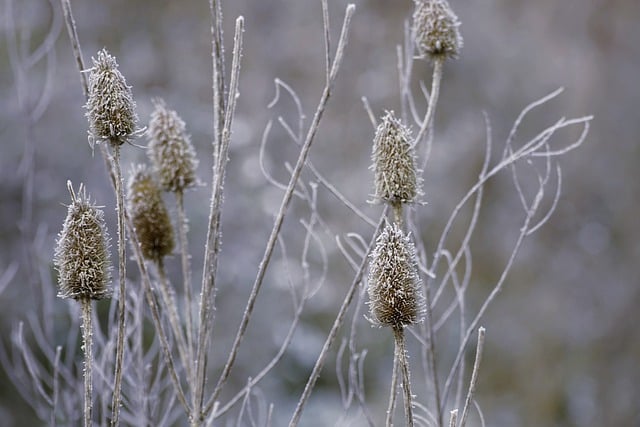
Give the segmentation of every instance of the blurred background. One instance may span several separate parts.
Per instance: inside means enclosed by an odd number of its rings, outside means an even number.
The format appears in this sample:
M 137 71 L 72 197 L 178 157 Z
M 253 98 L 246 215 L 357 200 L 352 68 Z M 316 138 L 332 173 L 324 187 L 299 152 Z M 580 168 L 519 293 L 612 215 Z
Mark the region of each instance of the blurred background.
M 639 119 L 640 89 L 640 2 L 633 0 L 488 0 L 475 2 L 451 0 L 461 21 L 464 46 L 460 58 L 446 63 L 439 107 L 435 118 L 434 153 L 425 176 L 425 205 L 417 208 L 424 239 L 435 238 L 455 203 L 475 180 L 483 151 L 484 130 L 483 111 L 489 116 L 496 145 L 504 141 L 520 109 L 561 86 L 566 91 L 546 106 L 526 131 L 540 130 L 559 117 L 595 116 L 586 144 L 562 159 L 563 191 L 556 211 L 546 226 L 526 241 L 503 290 L 486 314 L 487 343 L 476 396 L 489 426 L 640 426 L 640 224 Z M 82 182 L 108 213 L 115 205 L 99 153 L 92 155 L 87 139 L 80 79 L 57 1 L 3 0 L 0 6 L 0 279 L 0 336 L 7 347 L 11 329 L 43 307 L 34 295 L 43 283 L 56 284 L 50 257 L 69 202 L 65 181 Z M 216 329 L 221 348 L 231 339 L 246 299 L 282 192 L 266 184 L 259 168 L 259 146 L 266 123 L 281 114 L 295 124 L 295 104 L 284 96 L 272 110 L 266 107 L 275 95 L 274 78 L 283 79 L 299 94 L 308 125 L 324 84 L 322 18 L 320 0 L 223 0 L 228 65 L 235 17 L 244 15 L 246 28 L 237 115 L 232 141 L 223 220 L 223 244 L 218 301 L 225 301 L 217 316 L 223 326 Z M 200 179 L 207 184 L 211 176 L 211 72 L 209 7 L 207 1 L 89 0 L 72 2 L 86 62 L 104 46 L 116 57 L 137 101 L 142 126 L 148 121 L 153 97 L 161 97 L 185 119 L 200 158 Z M 357 7 L 343 65 L 311 155 L 312 161 L 342 192 L 373 217 L 380 208 L 366 204 L 372 190 L 369 166 L 373 130 L 360 100 L 365 95 L 378 117 L 386 109 L 399 109 L 396 46 L 404 40 L 404 24 L 414 8 L 410 0 L 354 0 Z M 350 279 L 347 264 L 330 265 L 331 275 L 308 309 L 289 356 L 263 386 L 276 406 L 276 420 L 287 420 Z M 512 225 L 518 202 L 505 173 L 488 190 L 476 240 L 473 285 L 478 287 L 476 308 L 511 250 L 503 230 Z M 236 381 L 241 385 L 282 338 L 291 310 L 273 311 L 287 291 L 278 282 L 277 265 L 269 276 L 252 329 L 240 357 Z M 333 372 L 328 366 L 302 425 L 332 425 L 337 417 L 330 412 L 340 405 Z M 3 426 L 34 425 L 33 413 L 1 369 L 0 414 Z M 191 247 L 195 266 L 199 265 L 208 209 L 208 185 L 187 194 L 191 223 Z M 266 165 L 277 180 L 288 179 L 283 161 L 295 162 L 297 149 L 276 125 L 267 144 Z M 337 235 L 357 230 L 367 237 L 371 230 L 325 194 L 318 209 Z M 368 395 L 384 403 L 390 370 L 370 372 Z M 346 0 L 328 1 L 334 44 L 338 37 Z M 389 366 L 391 346 L 376 347 L 373 339 L 367 364 Z M 146 158 L 142 148 L 124 147 L 124 166 Z M 286 235 L 301 234 L 301 225 L 293 215 L 285 223 Z M 429 82 L 430 67 L 418 63 L 414 73 Z M 67 303 L 57 299 L 50 312 L 65 312 Z M 372 331 L 362 318 L 363 348 Z M 115 216 L 107 214 L 108 226 L 115 238 Z M 289 252 L 295 258 L 298 243 L 293 242 Z M 294 215 L 306 217 L 302 204 Z

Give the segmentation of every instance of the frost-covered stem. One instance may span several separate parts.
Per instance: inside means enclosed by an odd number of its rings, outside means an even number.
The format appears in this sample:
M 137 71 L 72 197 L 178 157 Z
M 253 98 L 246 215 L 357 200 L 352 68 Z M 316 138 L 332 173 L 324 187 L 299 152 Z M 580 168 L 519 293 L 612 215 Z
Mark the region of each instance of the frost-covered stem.
M 348 31 L 355 6 L 351 4 L 347 6 L 341 34 L 336 51 L 336 56 L 333 63 L 322 95 L 295 166 L 292 172 L 289 183 L 284 195 L 262 258 L 240 325 L 223 371 L 212 395 L 215 401 L 228 377 L 235 360 L 241 342 L 246 330 L 272 254 L 275 247 L 284 218 L 286 214 L 299 177 L 306 162 L 309 151 L 313 142 L 331 92 L 332 87 L 341 64 L 348 36 Z
M 438 57 L 434 59 L 431 94 L 430 92 L 429 102 L 426 114 L 418 134 L 415 139 L 415 143 L 418 144 L 426 134 L 430 127 L 431 122 L 435 113 L 436 105 L 438 100 L 444 60 L 444 57 Z
M 176 193 L 176 198 L 178 214 L 178 231 L 181 253 L 181 261 L 183 281 L 185 296 L 186 337 L 187 355 L 188 364 L 186 369 L 191 369 L 191 376 L 189 380 L 192 387 L 195 387 L 195 377 L 193 377 L 193 370 L 191 366 L 194 360 L 193 335 L 193 316 L 192 312 L 193 306 L 191 278 L 190 255 L 189 255 L 187 235 L 188 231 L 188 220 L 185 213 L 184 202 L 184 195 L 182 190 Z
M 410 383 L 410 373 L 405 342 L 404 328 L 400 326 L 393 328 L 395 343 L 395 356 L 398 360 L 399 369 L 402 375 L 402 387 L 404 394 L 405 425 L 409 427 L 413 427 L 414 423 L 413 419 L 412 398 Z
M 391 386 L 389 400 L 385 424 L 386 427 L 392 427 L 393 423 L 393 414 L 395 409 L 396 397 L 397 393 L 398 371 L 399 366 L 398 363 L 398 359 L 394 354 Z
M 92 365 L 93 361 L 92 346 L 92 329 L 91 306 L 91 300 L 88 298 L 82 298 L 80 301 L 81 306 L 82 326 L 83 347 L 84 355 L 84 427 L 92 427 Z
M 477 345 L 474 365 L 469 387 L 465 403 L 461 417 L 459 427 L 464 427 L 466 422 L 468 411 L 476 389 L 477 379 L 483 352 L 484 341 L 485 335 L 485 328 L 481 326 L 478 330 L 478 340 Z
M 450 411 L 450 416 L 449 427 L 456 427 L 457 423 L 458 412 L 458 408 L 454 410 Z
M 174 292 L 168 282 L 162 258 L 156 262 L 157 271 L 158 271 L 160 293 L 166 310 L 168 311 L 169 322 L 178 345 L 177 344 L 179 354 L 186 371 L 188 379 L 192 379 L 192 372 L 190 360 L 188 357 L 188 353 L 178 313 Z
M 236 22 L 229 94 L 220 144 L 213 179 L 209 223 L 205 253 L 205 264 L 203 270 L 203 276 L 200 306 L 200 323 L 196 359 L 196 379 L 194 415 L 191 425 L 199 425 L 204 418 L 203 410 L 204 396 L 204 389 L 206 381 L 206 360 L 214 307 L 213 297 L 215 286 L 215 280 L 220 242 L 220 216 L 222 208 L 222 197 L 226 166 L 228 162 L 227 155 L 231 137 L 231 128 L 236 106 L 240 68 L 240 61 L 242 54 L 244 23 L 244 19 L 241 15 Z
M 339 329 L 344 321 L 345 316 L 363 276 L 370 255 L 376 243 L 376 237 L 383 226 L 388 209 L 386 206 L 374 231 L 374 232 L 354 278 L 339 310 L 325 342 L 307 382 L 290 421 L 289 427 L 294 427 L 298 425 L 303 410 L 323 367 L 327 357 L 328 352 L 336 337 Z
M 428 367 L 432 378 L 435 402 L 436 406 L 436 414 L 437 426 L 443 426 L 443 420 L 441 406 L 441 396 L 438 376 L 437 373 L 437 363 L 435 345 L 435 336 L 433 326 L 432 308 L 431 293 L 428 284 L 425 288 L 425 296 L 427 309 L 426 310 L 426 324 L 428 340 L 427 356 L 428 362 Z
M 70 2 L 69 0 L 61 0 L 61 3 L 66 26 L 70 38 L 75 59 L 80 72 L 81 83 L 84 95 L 88 97 L 88 90 L 87 75 L 82 71 L 86 70 L 81 50 L 75 22 L 72 12 Z
M 111 145 L 114 153 L 112 168 L 115 172 L 115 188 L 117 203 L 118 244 L 119 276 L 118 315 L 118 320 L 115 367 L 114 378 L 114 389 L 112 403 L 112 411 L 111 426 L 119 426 L 119 421 L 120 400 L 122 377 L 122 369 L 124 354 L 124 348 L 126 301 L 126 292 L 125 285 L 126 275 L 125 240 L 124 219 L 125 215 L 122 177 L 120 165 L 120 145 L 119 141 L 112 141 Z
M 394 221 L 402 230 L 403 224 L 403 204 L 400 202 L 393 202 L 395 203 L 391 203 L 394 215 Z

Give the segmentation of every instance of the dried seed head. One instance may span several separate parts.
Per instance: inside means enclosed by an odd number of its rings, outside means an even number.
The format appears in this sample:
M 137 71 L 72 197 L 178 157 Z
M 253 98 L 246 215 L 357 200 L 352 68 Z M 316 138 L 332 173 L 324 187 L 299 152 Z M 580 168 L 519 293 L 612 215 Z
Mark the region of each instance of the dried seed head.
M 90 70 L 88 85 L 89 92 L 86 107 L 86 113 L 89 123 L 89 134 L 90 142 L 108 140 L 113 144 L 120 145 L 126 142 L 135 134 L 138 118 L 135 111 L 135 103 L 132 96 L 131 87 L 127 85 L 125 79 L 118 69 L 117 60 L 104 49 L 99 51 L 96 58 L 92 58 L 93 66 Z
M 447 0 L 415 0 L 415 8 L 413 16 L 413 36 L 419 52 L 423 56 L 428 56 L 432 58 L 440 56 L 447 58 L 457 57 L 463 45 L 463 40 L 459 30 L 460 22 L 448 4 Z
M 393 111 L 388 111 L 377 129 L 374 140 L 372 157 L 373 163 L 375 192 L 374 197 L 374 202 L 388 202 L 394 204 L 415 202 L 420 194 L 421 178 L 416 169 L 416 162 L 415 151 L 412 146 L 410 131 L 395 117 Z
M 417 323 L 422 320 L 425 310 L 425 303 L 421 293 L 421 281 L 417 271 L 415 248 L 409 236 L 404 234 L 397 224 L 387 224 L 385 228 L 377 238 L 375 248 L 370 257 L 370 263 L 368 284 L 369 304 L 372 322 L 377 325 L 398 328 Z
M 164 191 L 181 192 L 197 183 L 195 172 L 198 163 L 195 155 L 195 151 L 188 135 L 185 130 L 185 123 L 174 110 L 168 110 L 163 100 L 154 101 L 155 109 L 152 114 L 147 133 L 149 138 L 148 154 L 157 173 L 160 178 L 160 184 Z
M 158 186 L 149 170 L 142 164 L 133 169 L 128 185 L 128 210 L 133 222 L 135 230 L 139 240 L 143 255 L 147 260 L 158 261 L 170 254 L 174 248 L 173 228 Z
M 101 299 L 110 296 L 109 286 L 111 267 L 109 256 L 109 239 L 104 221 L 103 211 L 91 203 L 81 183 L 77 196 L 70 181 L 66 183 L 72 198 L 62 230 L 59 234 L 54 254 L 54 264 L 59 274 L 59 297 L 63 298 L 84 299 Z

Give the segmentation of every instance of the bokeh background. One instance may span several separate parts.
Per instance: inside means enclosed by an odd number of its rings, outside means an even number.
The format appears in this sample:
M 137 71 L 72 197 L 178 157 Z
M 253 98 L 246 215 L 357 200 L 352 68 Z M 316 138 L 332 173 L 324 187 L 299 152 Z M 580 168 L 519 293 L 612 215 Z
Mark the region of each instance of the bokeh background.
M 640 93 L 640 3 L 636 0 L 488 0 L 451 2 L 460 19 L 465 43 L 460 59 L 447 63 L 436 121 L 434 156 L 425 179 L 425 228 L 437 228 L 477 174 L 484 134 L 483 111 L 489 114 L 496 142 L 504 140 L 518 112 L 528 103 L 563 85 L 565 92 L 545 108 L 539 124 L 548 123 L 548 117 L 595 115 L 585 145 L 562 159 L 563 191 L 557 210 L 547 225 L 526 242 L 504 289 L 486 315 L 487 341 L 477 398 L 490 426 L 640 426 L 640 226 L 639 117 Z M 57 1 L 3 0 L 0 7 L 0 275 L 5 286 L 0 297 L 0 337 L 7 346 L 11 328 L 41 306 L 31 296 L 42 280 L 53 280 L 51 260 L 55 238 L 65 215 L 66 179 L 85 183 L 96 200 L 110 209 L 114 203 L 99 154 L 92 155 L 87 139 L 79 77 Z M 235 329 L 281 192 L 267 185 L 258 168 L 258 148 L 266 122 L 280 114 L 293 118 L 294 104 L 284 99 L 271 111 L 265 107 L 274 98 L 274 78 L 281 78 L 298 92 L 309 123 L 324 82 L 321 9 L 319 0 L 236 0 L 223 2 L 226 48 L 230 53 L 235 16 L 245 16 L 245 47 L 225 203 L 220 299 L 235 310 L 219 312 L 225 327 L 218 332 L 222 344 L 230 339 L 224 332 Z M 142 123 L 149 119 L 152 97 L 162 97 L 185 118 L 200 156 L 199 174 L 204 182 L 210 182 L 211 101 L 210 21 L 207 1 L 90 0 L 72 3 L 86 60 L 103 46 L 115 55 L 134 93 Z M 399 107 L 395 50 L 414 5 L 408 0 L 354 0 L 357 7 L 344 64 L 312 154 L 312 161 L 348 196 L 373 216 L 377 208 L 365 204 L 371 191 L 368 164 L 373 131 L 359 98 L 367 96 L 376 114 Z M 308 312 L 291 354 L 277 376 L 264 385 L 286 418 L 335 312 L 346 283 L 329 283 Z M 514 209 L 513 196 L 501 194 L 506 185 L 488 187 L 486 213 L 481 219 L 481 238 L 475 240 L 477 285 L 482 290 L 508 254 L 503 232 Z M 257 314 L 264 320 L 251 332 L 237 371 L 247 374 L 283 331 L 278 325 L 282 310 L 271 311 L 283 294 L 266 292 Z M 0 418 L 4 426 L 33 425 L 33 414 L 1 371 Z M 187 195 L 192 221 L 192 251 L 198 264 L 208 206 L 205 186 Z M 282 131 L 274 130 L 267 162 L 276 178 L 287 179 L 282 161 L 294 161 L 296 151 Z M 339 233 L 367 230 L 328 197 L 321 212 Z M 340 406 L 333 380 L 322 381 L 310 412 L 328 416 L 318 421 L 331 425 L 331 405 Z M 328 1 L 336 41 L 346 0 Z M 372 373 L 371 383 L 384 397 L 388 372 Z M 144 159 L 143 149 L 126 148 L 124 164 Z M 300 223 L 289 218 L 287 231 L 294 235 Z M 415 69 L 427 79 L 429 68 L 423 64 Z M 349 272 L 343 264 L 330 269 Z M 67 309 L 62 301 L 52 311 Z M 113 216 L 107 225 L 116 230 Z M 389 346 L 371 352 L 383 353 Z

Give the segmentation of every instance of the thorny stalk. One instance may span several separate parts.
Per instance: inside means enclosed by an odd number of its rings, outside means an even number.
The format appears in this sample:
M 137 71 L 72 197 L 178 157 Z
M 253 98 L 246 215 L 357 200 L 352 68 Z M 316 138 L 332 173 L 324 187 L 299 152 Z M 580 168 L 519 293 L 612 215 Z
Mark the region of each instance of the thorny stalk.
M 189 380 L 190 387 L 195 390 L 195 379 L 192 364 L 194 360 L 193 333 L 194 333 L 193 314 L 193 306 L 190 259 L 187 236 L 188 230 L 188 220 L 185 213 L 184 200 L 184 192 L 179 190 L 176 194 L 176 200 L 178 216 L 178 233 L 180 245 L 182 274 L 185 294 L 186 339 L 187 359 L 187 368 L 191 370 L 191 374 Z
M 92 336 L 91 305 L 91 300 L 88 298 L 82 298 L 80 302 L 81 303 L 82 323 L 82 329 L 84 357 L 84 427 L 92 427 L 92 376 L 93 356 L 92 351 L 93 347 Z
M 475 392 L 482 355 L 483 351 L 485 334 L 485 328 L 481 326 L 478 330 L 478 337 L 475 360 L 469 387 L 462 414 L 460 420 L 459 427 L 464 427 L 467 419 L 469 407 L 472 400 Z
M 399 367 L 402 377 L 402 387 L 404 394 L 405 424 L 409 427 L 413 427 L 414 423 L 413 416 L 412 401 L 412 397 L 410 383 L 410 373 L 405 342 L 404 328 L 400 326 L 401 327 L 394 327 L 393 330 L 395 342 L 395 357 L 397 358 Z

